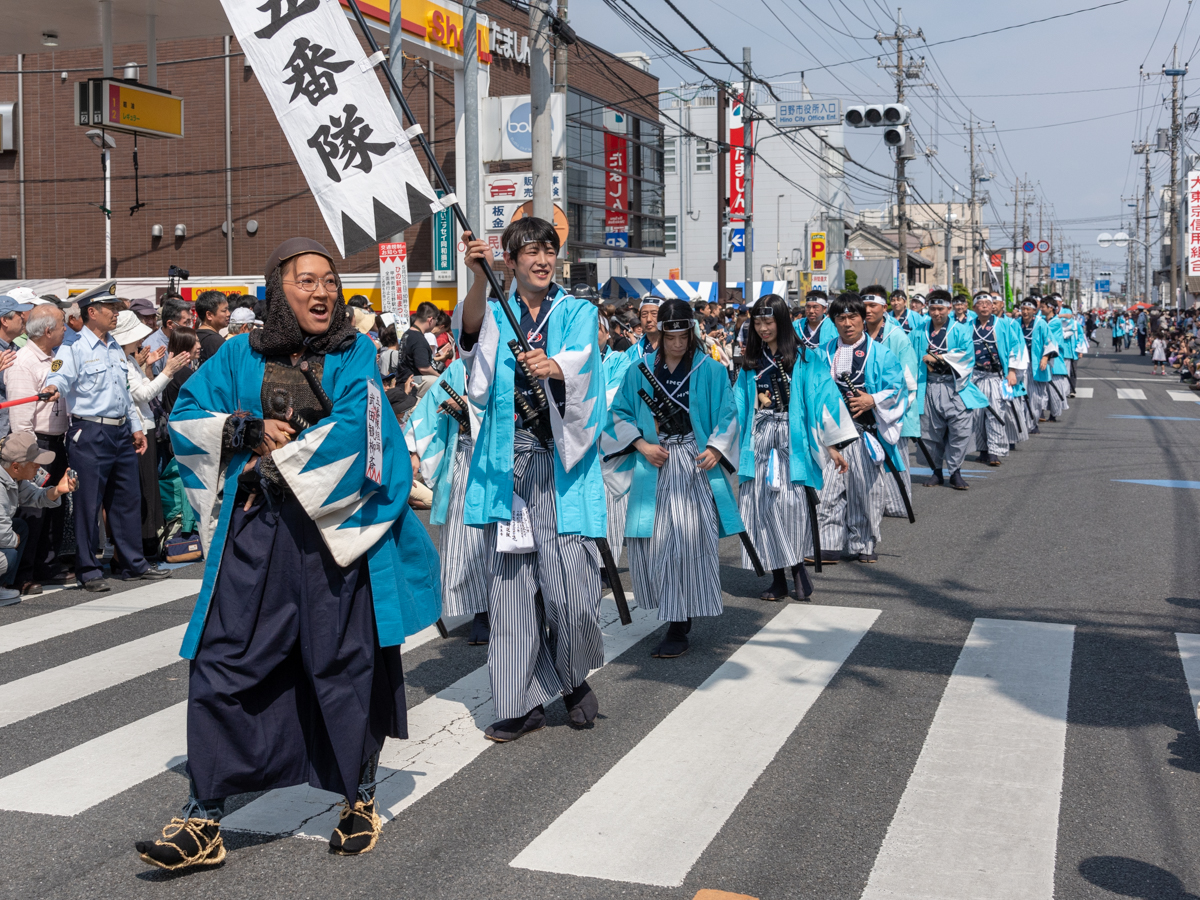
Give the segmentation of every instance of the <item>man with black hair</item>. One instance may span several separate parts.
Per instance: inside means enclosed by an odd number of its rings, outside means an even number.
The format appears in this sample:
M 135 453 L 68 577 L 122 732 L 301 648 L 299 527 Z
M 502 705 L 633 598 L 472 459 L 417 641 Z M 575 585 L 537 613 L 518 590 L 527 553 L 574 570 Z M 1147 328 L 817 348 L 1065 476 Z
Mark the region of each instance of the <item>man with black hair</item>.
M 1009 366 L 1016 361 L 1018 349 L 1010 332 L 992 314 L 993 306 L 991 294 L 987 291 L 979 291 L 973 299 L 977 317 L 972 326 L 975 366 L 971 381 L 983 392 L 988 405 L 974 412 L 975 445 L 980 454 L 979 461 L 995 467 L 1001 465 L 1002 460 L 1009 452 L 1009 434 L 1006 419 L 1007 401 L 1017 381 L 1016 371 L 1010 371 Z
M 170 338 L 176 327 L 191 327 L 194 320 L 193 305 L 178 295 L 169 294 L 164 297 L 162 306 L 159 311 L 160 323 L 158 329 L 143 341 L 143 348 L 152 351 L 168 346 Z M 152 365 L 152 371 L 155 376 L 161 372 L 166 360 L 165 356 Z
M 99 519 L 102 508 L 118 554 L 112 564 L 112 575 L 122 580 L 170 578 L 170 573 L 150 566 L 144 557 L 141 534 L 141 491 L 137 457 L 147 451 L 147 442 L 137 408 L 130 394 L 124 351 L 109 332 L 116 326 L 119 300 L 99 287 L 76 298 L 86 322 L 81 339 L 69 347 L 60 347 L 45 382 L 51 403 L 62 395 L 71 411 L 73 420 L 67 431 L 68 462 L 79 474 L 79 489 L 74 502 L 74 526 L 77 545 L 75 573 L 78 583 L 90 593 L 110 590 L 96 555 L 100 542 Z
M 433 363 L 433 350 L 425 336 L 431 330 L 439 312 L 436 306 L 431 303 L 423 302 L 412 316 L 409 329 L 401 339 L 399 347 L 399 358 L 396 374 L 398 383 L 403 383 L 411 377 L 414 391 L 421 397 L 437 379 L 439 374 Z
M 973 410 L 985 408 L 988 400 L 971 380 L 975 365 L 975 352 L 969 327 L 951 319 L 952 296 L 946 290 L 936 289 L 928 294 L 930 319 L 912 333 L 913 346 L 920 360 L 918 371 L 918 402 L 922 407 L 921 422 L 922 437 L 931 455 L 932 476 L 927 486 L 945 486 L 944 467 L 950 470 L 949 487 L 963 492 L 969 488 L 959 472 L 973 439 Z
M 898 472 L 908 465 L 897 450 L 903 416 L 908 404 L 908 392 L 901 363 L 887 345 L 873 340 L 865 333 L 866 307 L 858 293 L 844 292 L 830 305 L 829 314 L 837 330 L 837 336 L 822 347 L 834 381 L 841 393 L 860 437 L 841 450 L 849 470 L 843 475 L 827 461 L 819 508 L 823 560 L 828 553 L 833 562 L 844 550 L 862 563 L 877 563 L 884 502 L 882 479 L 892 477 L 886 470 L 885 455 Z
M 224 338 L 219 332 L 228 326 L 230 315 L 230 308 L 227 296 L 221 292 L 212 290 L 202 292 L 195 301 L 195 310 L 199 325 L 197 335 L 200 345 L 200 356 L 198 361 L 202 364 L 218 352 L 224 344 Z
M 489 595 L 490 634 L 488 665 L 497 720 L 484 731 L 495 742 L 509 742 L 546 725 L 544 706 L 562 696 L 572 725 L 585 729 L 594 722 L 600 705 L 585 676 L 604 662 L 603 638 L 600 626 L 600 557 L 593 539 L 607 537 L 605 490 L 597 445 L 606 409 L 604 373 L 598 343 L 596 310 L 588 300 L 568 294 L 552 281 L 561 241 L 551 222 L 527 216 L 509 225 L 501 236 L 505 262 L 514 275 L 510 300 L 487 299 L 483 261 L 493 258 L 489 244 L 466 233 L 465 262 L 475 279 L 453 314 L 467 376 L 468 399 L 484 413 L 474 451 L 464 510 L 465 524 L 485 528 L 489 544 L 495 546 Z M 510 350 L 517 335 L 500 304 L 507 301 L 531 350 Z
M 838 334 L 833 320 L 826 315 L 826 309 L 829 305 L 828 293 L 820 289 L 813 289 L 805 293 L 804 318 L 796 320 L 793 327 L 807 348 L 818 349 L 824 346 Z
M 657 326 L 658 312 L 662 299 L 650 293 L 641 299 L 638 309 L 638 318 L 642 331 L 641 337 L 626 351 L 633 359 L 635 363 L 644 359 L 647 355 L 656 351 L 661 337 Z

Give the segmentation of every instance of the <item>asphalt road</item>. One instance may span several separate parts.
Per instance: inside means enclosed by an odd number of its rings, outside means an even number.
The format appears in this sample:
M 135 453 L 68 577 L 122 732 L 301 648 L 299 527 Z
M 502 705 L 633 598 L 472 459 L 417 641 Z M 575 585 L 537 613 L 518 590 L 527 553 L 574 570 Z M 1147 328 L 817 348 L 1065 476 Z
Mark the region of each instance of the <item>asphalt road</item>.
M 572 731 L 560 704 L 547 710 L 551 727 L 511 745 L 490 746 L 473 725 L 467 688 L 486 661 L 486 648 L 467 647 L 462 626 L 447 640 L 429 640 L 404 652 L 410 714 L 452 738 L 394 776 L 397 811 L 372 854 L 356 860 L 333 856 L 319 839 L 227 828 L 228 860 L 216 869 L 178 876 L 146 870 L 131 848 L 175 815 L 187 792 L 176 711 L 186 696 L 187 664 L 161 656 L 195 600 L 195 586 L 152 598 L 136 585 L 80 612 L 91 595 L 61 590 L 0 613 L 0 897 L 176 897 L 683 898 L 707 887 L 762 898 L 956 897 L 1185 899 L 1200 894 L 1200 860 L 1190 844 L 1200 830 L 1200 730 L 1176 634 L 1200 634 L 1198 490 L 1126 481 L 1180 482 L 1195 478 L 1200 405 L 1171 399 L 1178 382 L 1155 377 L 1135 348 L 1132 354 L 1090 356 L 1081 362 L 1079 387 L 1093 391 L 996 469 L 969 463 L 970 492 L 915 487 L 916 524 L 886 518 L 878 566 L 844 562 L 816 577 L 815 610 L 756 600 L 765 583 L 737 567 L 737 542 L 722 542 L 726 613 L 693 628 L 691 652 L 673 662 L 649 658 L 661 632 L 640 618 L 623 640 L 619 624 L 608 628 L 612 648 L 635 641 L 592 677 L 603 715 L 592 731 Z M 279 797 L 251 795 L 230 802 L 230 821 L 288 822 Z M 311 795 L 298 801 L 300 831 L 319 830 Z M 573 816 L 597 836 L 582 840 L 564 827 Z M 541 850 L 541 862 L 527 868 L 512 862 L 532 848 Z M 176 571 L 176 579 L 199 579 L 195 566 Z M 1142 391 L 1144 399 L 1118 398 L 1117 389 Z M 600 869 L 620 878 L 569 874 Z

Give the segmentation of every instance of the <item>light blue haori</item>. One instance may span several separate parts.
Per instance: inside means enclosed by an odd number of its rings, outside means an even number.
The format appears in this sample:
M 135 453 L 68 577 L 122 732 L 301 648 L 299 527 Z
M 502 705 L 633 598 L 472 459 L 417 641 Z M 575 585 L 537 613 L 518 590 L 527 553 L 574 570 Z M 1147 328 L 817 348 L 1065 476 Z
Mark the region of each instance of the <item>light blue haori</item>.
M 437 553 L 422 523 L 407 505 L 413 474 L 398 423 L 386 408 L 373 343 L 361 334 L 348 349 L 325 355 L 321 385 L 333 403 L 333 412 L 271 455 L 291 492 L 318 527 L 336 564 L 346 567 L 367 556 L 379 646 L 394 646 L 435 622 L 440 614 L 441 594 Z M 249 448 L 236 449 L 221 466 L 223 432 L 229 416 L 240 411 L 262 418 L 261 394 L 266 358 L 251 349 L 247 335 L 232 338 L 190 378 L 181 390 L 170 420 L 171 437 L 188 500 L 196 512 L 207 560 L 200 593 L 184 638 L 181 656 L 194 659 L 202 634 L 233 510 L 237 479 L 251 455 Z M 372 455 L 368 431 L 369 418 L 380 428 Z

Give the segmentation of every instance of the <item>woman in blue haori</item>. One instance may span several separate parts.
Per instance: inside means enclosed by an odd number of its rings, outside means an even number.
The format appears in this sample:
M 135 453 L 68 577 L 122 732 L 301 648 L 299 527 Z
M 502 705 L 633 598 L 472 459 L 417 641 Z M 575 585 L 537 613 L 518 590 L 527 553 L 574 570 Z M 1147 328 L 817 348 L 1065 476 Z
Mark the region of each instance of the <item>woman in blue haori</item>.
M 472 455 L 479 428 L 479 416 L 466 402 L 466 370 L 462 360 L 453 362 L 421 399 L 409 417 L 404 433 L 413 462 L 433 494 L 429 524 L 439 527 L 439 548 L 443 615 L 447 617 L 473 615 L 467 642 L 473 645 L 487 644 L 489 639 L 488 598 L 492 552 L 482 529 L 466 526 L 464 519 L 464 505 Z
M 436 622 L 440 603 L 436 553 L 421 522 L 407 508 L 413 473 L 395 417 L 386 413 L 373 343 L 353 328 L 330 254 L 316 241 L 296 237 L 279 246 L 266 265 L 267 312 L 264 328 L 230 339 L 186 382 L 174 407 L 170 423 L 172 442 L 189 501 L 197 514 L 207 558 L 202 586 L 180 653 L 191 661 L 187 713 L 189 798 L 182 815 L 163 829 L 163 839 L 136 844 L 144 862 L 172 870 L 220 863 L 225 855 L 219 824 L 226 795 L 306 784 L 344 797 L 342 813 L 329 847 L 341 854 L 365 853 L 375 845 L 382 825 L 374 801 L 375 767 L 385 738 L 407 738 L 406 705 L 399 647 L 406 637 Z
M 614 398 L 610 418 L 600 444 L 606 456 L 632 455 L 626 534 L 633 591 L 640 608 L 658 609 L 658 619 L 672 623 L 652 656 L 671 659 L 686 652 L 692 618 L 723 613 L 718 554 L 718 538 L 744 531 L 731 486 L 721 468 L 737 458 L 738 422 L 727 370 L 701 350 L 692 309 L 685 301 L 670 298 L 659 307 L 660 347 L 643 361 L 653 380 L 649 379 L 638 365 L 629 368 Z M 652 397 L 654 412 L 640 394 Z
M 567 294 L 552 281 L 560 238 L 550 222 L 531 216 L 512 223 L 501 236 L 505 262 L 513 272 L 512 293 L 507 302 L 532 350 L 513 355 L 517 335 L 496 299 L 486 300 L 482 264 L 493 253 L 485 240 L 468 239 L 464 261 L 474 274 L 473 284 L 453 316 L 468 373 L 468 401 L 483 413 L 463 509 L 466 525 L 482 528 L 494 550 L 489 591 L 490 635 L 487 663 L 497 721 L 485 729 L 487 739 L 509 742 L 545 726 L 545 705 L 562 697 L 573 725 L 584 729 L 594 722 L 600 703 L 585 677 L 604 663 L 603 637 L 600 625 L 600 558 L 594 539 L 606 538 L 606 496 L 597 443 L 605 419 L 604 376 L 597 338 L 596 308 L 586 299 Z
M 764 568 L 772 572 L 772 585 L 759 596 L 764 600 L 780 600 L 788 598 L 786 572 L 790 568 L 799 600 L 809 599 L 813 587 L 803 567 L 811 542 L 809 514 L 805 492 L 806 486 L 819 491 L 823 486 L 822 467 L 827 458 L 843 473 L 847 465 L 835 445 L 857 436 L 822 353 L 804 347 L 793 329 L 787 301 L 773 293 L 762 297 L 751 310 L 752 324 L 734 393 L 739 423 L 739 509 L 749 535 Z M 743 568 L 752 567 L 743 548 Z

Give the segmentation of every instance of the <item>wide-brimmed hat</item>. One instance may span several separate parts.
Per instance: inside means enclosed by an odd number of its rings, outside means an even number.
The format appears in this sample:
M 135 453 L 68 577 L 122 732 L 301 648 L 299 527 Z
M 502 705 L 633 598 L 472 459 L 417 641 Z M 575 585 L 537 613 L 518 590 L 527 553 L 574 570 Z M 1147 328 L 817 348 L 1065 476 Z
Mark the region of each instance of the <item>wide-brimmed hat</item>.
M 111 332 L 113 338 L 122 346 L 134 344 L 153 333 L 151 329 L 140 321 L 136 313 L 130 310 L 124 310 L 119 313 L 116 327 Z

